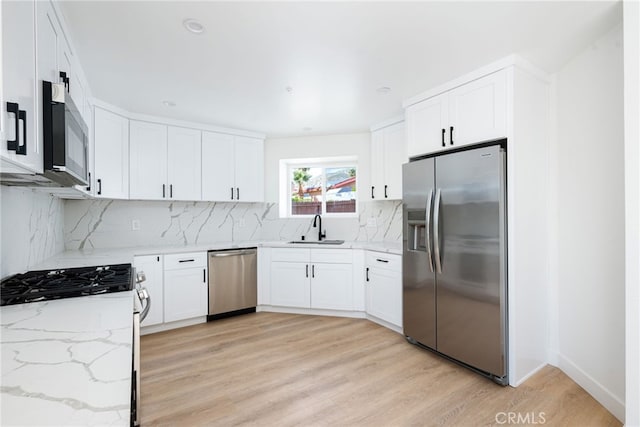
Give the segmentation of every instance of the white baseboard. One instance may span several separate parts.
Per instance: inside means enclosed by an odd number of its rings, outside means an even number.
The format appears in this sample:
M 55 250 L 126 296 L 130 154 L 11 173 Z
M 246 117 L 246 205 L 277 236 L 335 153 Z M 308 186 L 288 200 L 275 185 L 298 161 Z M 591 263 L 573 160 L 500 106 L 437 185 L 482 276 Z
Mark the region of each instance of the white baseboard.
M 169 330 L 183 327 L 190 326 L 207 322 L 207 317 L 205 316 L 203 317 L 199 317 L 166 323 L 148 326 L 142 326 L 140 331 L 141 335 L 145 335 Z
M 514 382 L 514 379 L 510 377 L 509 381 L 509 385 L 512 387 L 518 387 L 545 367 L 548 364 L 543 362 L 541 364 L 521 378 L 516 382 Z
M 367 314 L 366 319 L 385 327 L 389 329 L 402 335 L 403 335 L 403 331 L 402 327 L 396 325 L 383 320 L 371 315 Z
M 618 397 L 584 371 L 569 359 L 560 353 L 558 353 L 558 358 L 559 362 L 558 367 L 574 381 L 584 389 L 617 418 L 624 423 L 625 415 L 625 402 Z
M 334 310 L 316 309 L 304 308 L 286 307 L 267 305 L 259 305 L 256 309 L 257 312 L 269 312 L 284 313 L 297 314 L 310 315 L 333 316 L 338 317 L 361 318 L 365 318 L 365 313 L 358 311 L 348 311 Z

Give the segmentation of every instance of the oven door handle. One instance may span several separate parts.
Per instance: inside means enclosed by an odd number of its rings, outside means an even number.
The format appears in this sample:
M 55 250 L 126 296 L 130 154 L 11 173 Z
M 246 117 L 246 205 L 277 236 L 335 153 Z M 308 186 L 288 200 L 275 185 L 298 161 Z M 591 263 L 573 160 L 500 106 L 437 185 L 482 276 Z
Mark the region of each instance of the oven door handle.
M 144 307 L 141 313 L 140 314 L 140 322 L 144 321 L 144 320 L 147 316 L 150 309 L 151 303 L 151 299 L 149 294 L 146 288 L 141 288 L 143 289 L 138 290 L 138 295 L 141 301 L 144 305 Z
M 133 319 L 133 355 L 132 378 L 131 409 L 131 425 L 135 427 L 140 426 L 140 355 L 140 313 L 134 312 Z

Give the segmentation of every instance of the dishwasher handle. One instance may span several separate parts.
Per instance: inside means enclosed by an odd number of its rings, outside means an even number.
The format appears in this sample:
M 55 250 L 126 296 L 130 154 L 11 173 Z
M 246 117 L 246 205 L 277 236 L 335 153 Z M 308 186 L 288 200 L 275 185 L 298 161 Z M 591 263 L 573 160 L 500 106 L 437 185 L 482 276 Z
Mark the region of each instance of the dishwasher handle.
M 209 257 L 226 257 L 230 256 L 251 255 L 255 255 L 256 253 L 256 249 L 247 249 L 245 250 L 221 251 L 219 252 L 209 252 Z

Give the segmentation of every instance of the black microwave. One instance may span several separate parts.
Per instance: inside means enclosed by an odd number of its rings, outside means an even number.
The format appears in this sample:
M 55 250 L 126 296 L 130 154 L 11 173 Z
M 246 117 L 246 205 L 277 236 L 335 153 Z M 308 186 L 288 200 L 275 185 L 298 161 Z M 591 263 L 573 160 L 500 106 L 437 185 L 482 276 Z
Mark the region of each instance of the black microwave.
M 44 175 L 48 178 L 63 186 L 88 185 L 88 161 L 87 157 L 88 137 L 88 128 L 75 104 L 68 93 L 66 84 L 42 81 L 43 91 L 43 163 Z

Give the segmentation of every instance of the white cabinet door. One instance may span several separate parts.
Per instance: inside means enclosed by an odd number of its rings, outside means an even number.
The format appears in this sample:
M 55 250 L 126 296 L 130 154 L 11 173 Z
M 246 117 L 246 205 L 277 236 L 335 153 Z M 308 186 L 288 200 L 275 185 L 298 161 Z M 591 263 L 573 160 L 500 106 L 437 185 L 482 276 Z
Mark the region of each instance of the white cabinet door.
M 275 306 L 280 306 L 304 308 L 310 308 L 310 265 L 305 263 L 279 262 L 272 262 L 271 267 L 271 304 Z
M 202 132 L 202 200 L 213 201 L 226 201 L 235 200 L 235 152 L 234 137 L 231 135 L 209 132 Z
M 384 198 L 397 200 L 402 199 L 402 165 L 408 161 L 407 157 L 405 131 L 404 123 L 398 123 L 384 129 L 384 141 L 383 160 L 385 181 L 383 191 Z
M 130 120 L 130 198 L 142 200 L 161 200 L 168 198 L 167 185 L 167 126 L 152 123 Z
M 368 276 L 368 280 L 366 283 L 366 309 L 367 313 L 397 326 L 402 326 L 402 285 L 400 272 L 369 267 Z
M 1 111 L 3 115 L 3 123 L 4 139 L 0 145 L 0 155 L 11 160 L 26 166 L 33 171 L 42 172 L 43 165 L 42 160 L 41 138 L 37 136 L 38 124 L 40 118 L 36 104 L 36 88 L 37 84 L 36 73 L 34 25 L 35 12 L 35 2 L 31 1 L 15 2 L 8 2 L 2 1 L 0 5 L 2 12 L 1 28 L 2 34 L 1 58 L 2 74 L 2 101 Z M 26 151 L 26 154 L 19 154 L 14 150 L 9 150 L 6 141 L 16 141 L 20 151 Z M 8 112 L 7 102 L 17 104 L 18 114 Z
M 370 192 L 366 194 L 365 198 L 377 199 L 379 200 L 384 198 L 385 172 L 385 159 L 384 155 L 385 147 L 385 129 L 381 129 L 371 133 L 371 185 Z
M 406 111 L 407 141 L 407 151 L 409 157 L 420 155 L 444 149 L 443 140 L 447 146 L 446 131 L 443 136 L 443 130 L 447 127 L 448 121 L 448 93 L 444 93 L 413 105 L 409 106 Z
M 407 162 L 407 148 L 405 136 L 405 126 L 403 121 L 372 132 L 371 152 L 371 180 L 372 184 L 371 193 L 366 196 L 379 200 L 402 199 L 402 164 Z
M 201 200 L 201 185 L 202 181 L 201 170 L 201 131 L 192 129 L 176 127 L 168 127 L 168 154 L 167 158 L 168 166 L 168 191 L 167 198 L 175 200 Z
M 449 126 L 446 133 L 454 140 L 448 143 L 457 146 L 480 142 L 497 138 L 506 137 L 506 115 L 507 110 L 506 99 L 506 70 L 501 70 L 452 90 L 450 94 Z
M 263 141 L 255 138 L 241 137 L 235 136 L 235 176 L 236 200 L 247 202 L 260 202 L 264 200 L 264 168 Z
M 141 285 L 147 289 L 151 302 L 150 309 L 145 320 L 140 324 L 143 326 L 148 326 L 164 323 L 164 311 L 163 268 L 162 255 L 149 255 L 147 256 L 135 256 L 133 264 L 137 272 L 144 272 L 146 279 Z
M 334 264 L 330 263 L 322 264 L 318 263 L 311 266 L 312 271 L 311 288 L 311 308 L 322 309 L 345 310 L 353 310 L 354 305 L 353 298 L 353 270 L 351 264 Z
M 206 316 L 208 312 L 208 287 L 206 281 L 206 270 L 203 268 L 184 268 L 186 269 L 165 270 L 164 279 L 164 318 L 165 322 L 169 322 L 203 316 Z
M 94 155 L 95 163 L 94 167 L 95 187 L 95 193 L 97 197 L 124 199 L 129 198 L 129 120 L 119 115 L 100 108 L 96 106 L 94 116 Z

